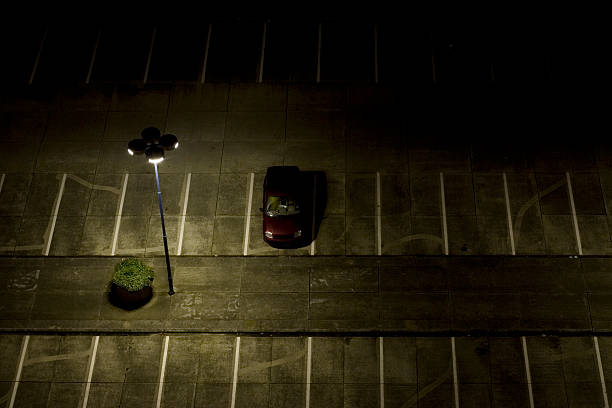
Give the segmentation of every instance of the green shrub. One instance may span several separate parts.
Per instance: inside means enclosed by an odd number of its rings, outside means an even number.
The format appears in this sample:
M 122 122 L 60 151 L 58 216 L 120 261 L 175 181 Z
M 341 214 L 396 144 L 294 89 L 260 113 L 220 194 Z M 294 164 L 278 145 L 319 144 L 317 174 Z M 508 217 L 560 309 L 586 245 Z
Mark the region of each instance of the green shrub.
M 122 261 L 115 267 L 115 271 L 113 277 L 113 283 L 129 291 L 137 291 L 151 285 L 154 278 L 154 272 L 152 268 L 146 265 L 140 260 L 133 258 L 129 258 Z

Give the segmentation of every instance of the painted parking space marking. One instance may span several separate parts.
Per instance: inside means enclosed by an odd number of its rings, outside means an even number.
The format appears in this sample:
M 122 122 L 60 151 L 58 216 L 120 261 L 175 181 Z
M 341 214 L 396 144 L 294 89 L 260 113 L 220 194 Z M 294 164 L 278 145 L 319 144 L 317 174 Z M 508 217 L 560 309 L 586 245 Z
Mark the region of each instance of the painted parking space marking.
M 246 217 L 244 237 L 243 250 L 243 256 L 247 256 L 248 250 L 249 241 L 250 225 L 250 221 L 252 205 L 252 201 L 254 182 L 254 173 L 250 173 L 250 179 L 248 191 L 248 203 L 246 211 Z
M 233 371 L 233 378 L 232 383 L 230 408 L 235 408 L 236 391 L 238 375 L 239 362 L 240 342 L 240 336 L 236 336 L 235 351 Z
M 609 408 L 609 404 L 607 395 L 607 391 L 606 387 L 605 378 L 602 365 L 600 350 L 597 336 L 593 336 L 593 341 L 597 359 L 598 369 L 602 391 L 603 398 L 604 402 L 604 407 Z
M 263 27 L 262 38 L 261 49 L 258 73 L 258 78 L 257 82 L 262 83 L 263 78 L 264 64 L 265 48 L 266 42 L 267 22 L 264 22 Z
M 183 196 L 183 204 L 181 214 L 181 219 L 179 233 L 179 237 L 177 251 L 177 255 L 181 255 L 183 243 L 184 235 L 184 229 L 189 196 L 190 189 L 191 173 L 188 173 L 186 177 L 185 188 Z
M 384 408 L 385 404 L 384 383 L 384 344 L 383 337 L 379 337 L 379 392 L 380 408 Z
M 574 227 L 576 239 L 578 250 L 578 254 L 581 255 L 583 254 L 579 228 L 576 212 L 574 200 L 572 187 L 571 180 L 569 172 L 566 172 L 566 179 L 567 183 L 569 200 L 572 213 Z
M 121 192 L 121 190 L 115 187 L 103 185 L 99 185 L 91 183 L 73 174 L 67 174 L 67 178 L 72 180 L 89 188 L 92 189 L 104 191 L 108 191 L 115 194 L 119 195 Z
M 377 255 L 381 256 L 382 252 L 382 248 L 381 213 L 381 187 L 380 174 L 378 171 L 376 174 L 376 201 L 375 205 L 376 221 L 376 245 Z
M 312 337 L 308 337 L 307 344 L 307 354 L 306 387 L 306 393 L 305 408 L 310 408 L 310 396 L 311 384 L 312 362 Z
M 0 178 L 0 192 L 1 194 L 2 190 L 5 179 L 6 174 L 4 172 Z
M 526 340 L 525 336 L 521 336 L 522 347 L 526 374 L 526 380 L 528 388 L 528 392 L 530 405 L 530 408 L 534 408 L 534 402 L 532 386 L 532 381 L 531 377 L 529 360 L 527 348 Z
M 49 254 L 51 244 L 53 237 L 55 227 L 62 198 L 65 186 L 66 177 L 66 173 L 64 173 L 61 180 L 60 185 L 59 191 L 55 201 L 52 215 L 51 224 L 48 233 L 43 251 L 43 255 L 48 256 Z
M 200 81 L 201 85 L 205 83 L 206 72 L 208 59 L 210 45 L 210 41 L 212 32 L 212 23 L 209 23 L 208 27 L 208 31 L 205 46 L 204 55 L 202 67 L 202 73 Z
M 313 256 L 315 255 L 315 224 L 316 220 L 315 216 L 316 208 L 316 198 L 317 180 L 316 173 L 313 178 L 313 189 L 312 212 L 312 219 L 311 232 L 311 236 L 310 255 Z
M 91 79 L 92 74 L 96 58 L 98 48 L 102 33 L 101 27 L 98 31 L 98 32 L 96 40 L 92 54 L 89 66 L 88 71 L 85 82 L 85 84 L 89 84 Z
M 167 359 L 169 340 L 169 336 L 165 336 L 164 341 L 161 359 L 160 372 L 158 384 L 157 388 L 157 392 L 156 407 L 160 408 L 162 399 L 163 388 L 164 388 L 165 371 Z
M 507 218 L 509 235 L 511 247 L 511 251 L 512 255 L 516 255 L 515 245 L 514 238 L 512 223 L 512 218 L 510 205 L 508 188 L 507 183 L 506 172 L 503 173 L 503 178 L 505 198 L 507 214 Z
M 149 51 L 145 68 L 143 79 L 143 83 L 146 84 L 148 80 L 149 71 L 150 69 L 150 65 L 152 57 L 155 41 L 157 31 L 157 27 L 154 27 L 152 33 L 152 34 Z
M 30 335 L 26 335 L 23 340 L 20 353 L 17 369 L 11 393 L 11 396 L 8 408 L 13 408 L 18 388 L 21 378 L 22 371 L 23 365 L 27 351 L 28 345 L 30 339 Z
M 116 252 L 117 243 L 121 220 L 122 211 L 126 192 L 129 175 L 128 173 L 125 173 L 123 180 L 120 199 L 118 204 L 117 211 L 115 217 L 115 224 L 111 249 L 111 255 L 114 256 Z
M 440 198 L 442 218 L 442 227 L 444 247 L 444 254 L 449 255 L 448 237 L 447 226 L 446 214 L 445 199 L 444 178 L 442 172 L 440 172 Z
M 99 336 L 93 336 L 91 350 L 89 354 L 88 371 L 86 383 L 86 387 L 84 392 L 82 408 L 86 408 L 87 407 L 93 373 L 97 352 L 99 341 Z
M 455 337 L 451 337 L 452 364 L 453 378 L 453 384 L 455 408 L 459 408 L 459 394 L 458 383 L 457 367 L 456 350 Z
M 28 83 L 28 85 L 32 85 L 33 82 L 36 74 L 40 59 L 45 43 L 48 32 L 48 26 L 45 30 L 41 40 L 38 52 L 34 62 L 30 77 Z

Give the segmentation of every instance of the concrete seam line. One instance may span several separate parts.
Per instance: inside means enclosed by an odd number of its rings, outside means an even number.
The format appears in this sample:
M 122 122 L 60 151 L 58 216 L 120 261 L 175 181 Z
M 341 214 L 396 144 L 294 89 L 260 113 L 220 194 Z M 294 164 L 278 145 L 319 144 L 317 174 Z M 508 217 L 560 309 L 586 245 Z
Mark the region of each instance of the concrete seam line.
M 28 85 L 32 85 L 39 63 L 40 59 L 44 46 L 48 32 L 48 27 L 46 27 L 42 38 L 40 44 L 39 49 L 37 55 L 33 64 L 33 66 L 29 80 Z
M 158 386 L 157 392 L 156 407 L 160 408 L 161 404 L 164 384 L 165 374 L 165 370 L 167 359 L 168 348 L 169 342 L 169 336 L 166 335 L 164 338 L 164 342 L 163 347 L 162 356 Z
M 246 211 L 245 228 L 244 240 L 243 249 L 243 256 L 247 256 L 248 250 L 249 241 L 250 225 L 250 220 L 252 205 L 253 188 L 254 180 L 254 173 L 250 173 L 250 178 L 248 198 L 248 203 Z
M 237 336 L 236 339 L 235 354 L 234 359 L 233 376 L 231 394 L 231 403 L 230 408 L 235 408 L 236 389 L 238 376 L 239 360 L 240 340 L 240 336 Z
M 206 40 L 204 56 L 202 69 L 202 73 L 200 83 L 203 84 L 205 83 L 205 79 L 207 66 L 209 50 L 211 34 L 212 32 L 212 23 L 209 23 L 208 30 L 207 38 Z
M 123 206 L 126 192 L 129 173 L 125 173 L 122 186 L 120 199 L 117 211 L 115 218 L 115 225 L 113 235 L 113 239 L 111 249 L 111 255 L 113 256 L 115 255 L 117 243 L 121 220 Z
M 600 380 L 602 389 L 602 393 L 604 401 L 604 407 L 609 408 L 609 405 L 605 380 L 601 358 L 600 350 L 597 336 L 593 336 L 593 341 L 596 354 L 597 361 Z
M 528 389 L 530 408 L 534 408 L 534 402 L 531 377 L 529 360 L 527 348 L 526 340 L 525 336 L 521 336 L 521 339 L 524 359 L 526 374 L 526 378 Z
M 381 214 L 381 189 L 380 174 L 378 171 L 376 174 L 376 207 L 376 241 L 377 255 L 381 256 L 382 252 L 382 247 Z
M 458 379 L 457 370 L 456 349 L 455 338 L 454 335 L 451 339 L 452 360 L 453 374 L 453 386 L 454 394 L 455 408 L 459 408 L 459 400 Z
M 1 194 L 2 190 L 5 179 L 6 174 L 4 173 L 3 173 L 0 179 L 0 192 Z
M 511 247 L 511 251 L 512 255 L 516 255 L 514 237 L 512 225 L 512 218 L 510 205 L 508 188 L 507 183 L 506 174 L 504 171 L 503 176 L 504 190 L 506 206 L 509 235 Z
M 94 65 L 101 36 L 102 32 L 102 31 L 101 27 L 98 31 L 98 33 L 94 48 L 90 62 L 87 76 L 86 77 L 85 84 L 89 84 L 93 70 Z
M 157 28 L 158 27 L 153 27 L 152 35 L 151 39 L 149 52 L 148 55 L 143 78 L 143 84 L 147 84 L 148 78 L 152 56 L 156 36 Z
M 579 228 L 578 223 L 575 206 L 572 188 L 570 176 L 569 172 L 566 172 L 566 177 L 568 189 L 568 193 L 569 197 L 573 220 L 576 238 L 578 250 L 578 254 L 581 255 L 583 254 Z
M 49 255 L 50 247 L 54 232 L 58 214 L 63 194 L 65 186 L 66 177 L 66 173 L 64 173 L 60 184 L 60 188 L 54 204 L 51 224 L 44 250 L 43 255 L 47 256 Z
M 82 408 L 86 408 L 87 407 L 89 395 L 93 373 L 97 352 L 99 341 L 99 336 L 94 336 L 92 339 L 92 344 L 89 363 L 88 373 L 86 382 L 86 386 L 84 394 Z
M 27 349 L 29 342 L 30 336 L 26 335 L 23 340 L 20 354 L 18 362 L 17 370 L 15 376 L 13 387 L 11 394 L 11 398 L 9 403 L 8 408 L 13 408 L 18 388 L 21 378 L 22 371 L 23 365 L 27 351 Z
M 316 204 L 316 179 L 317 181 L 316 174 L 314 175 L 313 184 L 313 189 L 312 212 L 312 219 L 311 232 L 311 236 L 310 255 L 313 256 L 315 255 L 315 226 L 316 220 L 315 216 Z
M 442 223 L 444 247 L 444 255 L 449 255 L 448 239 L 447 222 L 445 202 L 445 196 L 444 179 L 443 174 L 444 173 L 440 172 L 440 197 L 442 217 Z
M 312 361 L 311 363 L 312 349 L 312 337 L 308 337 L 307 344 L 307 359 L 306 382 L 306 395 L 305 408 L 310 408 L 310 399 L 311 381 Z
M 267 26 L 267 22 L 264 22 L 263 29 L 262 38 L 262 42 L 260 58 L 259 66 L 258 81 L 256 82 L 261 83 L 263 79 L 264 59 L 265 52 L 266 36 Z
M 383 337 L 379 337 L 379 390 L 380 408 L 384 408 L 385 407 L 384 380 L 384 344 Z
M 183 206 L 181 214 L 181 221 L 179 233 L 179 237 L 177 251 L 177 255 L 181 255 L 183 243 L 185 222 L 189 196 L 190 189 L 191 173 L 187 174 L 186 186 L 184 191 L 184 195 Z

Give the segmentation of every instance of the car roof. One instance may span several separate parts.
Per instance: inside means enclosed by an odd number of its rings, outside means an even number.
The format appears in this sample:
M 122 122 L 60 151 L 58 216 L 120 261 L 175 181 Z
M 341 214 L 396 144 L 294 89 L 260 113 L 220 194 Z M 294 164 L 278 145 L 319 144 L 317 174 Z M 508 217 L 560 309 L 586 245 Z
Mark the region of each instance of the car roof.
M 267 169 L 266 176 L 266 186 L 269 191 L 282 192 L 287 192 L 293 188 L 297 184 L 299 176 L 299 168 L 296 166 L 272 166 Z

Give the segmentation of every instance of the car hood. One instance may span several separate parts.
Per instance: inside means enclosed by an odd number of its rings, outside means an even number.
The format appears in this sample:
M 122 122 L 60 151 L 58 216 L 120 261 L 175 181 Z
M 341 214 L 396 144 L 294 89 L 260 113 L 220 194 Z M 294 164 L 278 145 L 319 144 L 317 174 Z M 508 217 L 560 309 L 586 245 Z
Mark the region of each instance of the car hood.
M 298 216 L 284 216 L 274 217 L 264 216 L 264 232 L 269 231 L 276 235 L 293 235 L 299 228 L 299 220 Z

